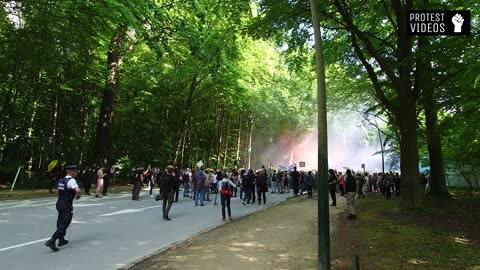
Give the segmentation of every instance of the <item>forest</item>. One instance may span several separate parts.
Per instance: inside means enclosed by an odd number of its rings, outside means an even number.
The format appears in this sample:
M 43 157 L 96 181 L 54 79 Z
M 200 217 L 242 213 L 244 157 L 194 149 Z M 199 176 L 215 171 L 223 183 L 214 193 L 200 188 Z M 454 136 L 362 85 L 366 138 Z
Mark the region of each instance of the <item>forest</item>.
M 94 163 L 103 166 L 116 165 L 122 171 L 138 165 L 192 167 L 201 159 L 210 167 L 232 167 L 236 165 L 254 168 L 272 162 L 259 158 L 267 147 L 287 135 L 292 145 L 316 125 L 316 83 L 310 0 L 266 0 L 250 1 L 228 0 L 100 0 L 26 0 L 21 1 L 1 1 L 0 20 L 0 184 L 10 184 L 18 167 L 23 166 L 26 179 L 43 176 L 49 161 L 58 160 L 88 166 Z M 446 172 L 462 176 L 471 189 L 480 189 L 480 132 L 476 124 L 480 121 L 480 46 L 479 25 L 480 3 L 474 0 L 436 1 L 395 1 L 327 0 L 318 2 L 326 72 L 328 117 L 329 125 L 343 126 L 345 119 L 360 119 L 354 124 L 374 129 L 366 134 L 366 141 L 382 139 L 382 151 L 391 164 L 399 164 L 406 189 L 410 191 L 402 200 L 406 206 L 415 207 L 421 204 L 418 185 L 419 165 L 429 168 L 433 195 L 447 195 Z M 468 36 L 408 36 L 405 23 L 406 10 L 469 9 L 472 15 L 472 33 Z

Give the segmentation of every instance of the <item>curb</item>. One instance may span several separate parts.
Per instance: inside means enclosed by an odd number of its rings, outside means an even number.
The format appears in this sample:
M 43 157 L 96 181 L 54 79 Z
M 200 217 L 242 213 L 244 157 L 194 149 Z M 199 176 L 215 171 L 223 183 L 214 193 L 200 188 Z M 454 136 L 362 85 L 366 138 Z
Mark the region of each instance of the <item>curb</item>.
M 144 261 L 161 254 L 171 249 L 175 248 L 192 241 L 195 238 L 205 233 L 207 233 L 232 222 L 228 222 L 226 223 L 218 224 L 196 233 L 183 240 L 180 240 L 175 242 L 148 255 L 146 255 L 123 266 L 115 269 L 120 270 L 128 270 L 139 264 Z M 243 219 L 257 213 L 262 212 L 279 205 L 284 203 L 290 199 L 296 196 L 292 196 L 283 199 L 261 209 L 248 214 L 242 216 L 235 219 L 233 222 Z

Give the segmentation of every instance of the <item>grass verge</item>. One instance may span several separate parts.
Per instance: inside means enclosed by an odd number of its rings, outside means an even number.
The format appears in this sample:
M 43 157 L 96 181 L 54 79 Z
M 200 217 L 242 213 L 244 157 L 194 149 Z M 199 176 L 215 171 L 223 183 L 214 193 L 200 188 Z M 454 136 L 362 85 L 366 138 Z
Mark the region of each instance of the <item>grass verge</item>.
M 352 269 L 352 264 L 355 254 L 359 255 L 362 269 L 380 269 L 384 270 L 397 269 L 433 269 L 438 270 L 445 269 L 480 270 L 480 194 L 456 192 L 451 199 L 427 198 L 424 208 L 414 211 L 401 210 L 398 199 L 388 200 L 378 195 L 373 195 L 365 199 L 357 200 L 358 212 L 358 219 L 352 222 L 346 219 L 338 219 L 337 223 L 338 229 L 332 241 L 333 269 Z
M 24 189 L 18 189 L 13 191 L 7 190 L 0 190 L 0 201 L 11 200 L 25 200 L 30 199 L 41 198 L 56 197 L 57 195 L 56 189 L 53 193 L 49 193 L 49 189 L 36 189 L 32 190 Z M 110 193 L 114 194 L 116 193 L 127 192 L 131 192 L 131 186 L 127 185 L 116 185 L 108 189 Z M 95 189 L 93 186 L 90 191 L 91 195 L 95 193 Z M 83 194 L 83 188 L 82 191 Z

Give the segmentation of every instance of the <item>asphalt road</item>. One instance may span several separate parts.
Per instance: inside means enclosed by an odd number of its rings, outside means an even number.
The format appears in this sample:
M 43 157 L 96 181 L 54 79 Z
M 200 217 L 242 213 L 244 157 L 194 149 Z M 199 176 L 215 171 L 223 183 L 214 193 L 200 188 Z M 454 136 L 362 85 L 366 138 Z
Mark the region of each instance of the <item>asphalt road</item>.
M 221 224 L 221 208 L 213 205 L 213 201 L 209 202 L 203 207 L 195 207 L 193 200 L 181 197 L 179 203 L 173 203 L 170 215 L 173 221 L 163 221 L 162 216 L 161 201 L 155 202 L 146 192 L 142 192 L 141 201 L 132 201 L 130 194 L 124 193 L 101 198 L 95 198 L 91 196 L 84 196 L 74 203 L 74 214 L 72 223 L 67 232 L 68 245 L 60 247 L 60 251 L 55 253 L 42 244 L 55 232 L 57 213 L 55 207 L 56 199 L 42 199 L 0 202 L 0 269 L 19 270 L 31 269 L 40 270 L 53 270 L 96 269 L 100 270 L 117 269 L 165 247 L 211 227 Z M 232 217 L 239 217 L 262 209 L 264 206 L 252 205 L 246 208 L 237 197 L 232 200 Z M 267 206 L 287 198 L 291 194 L 267 194 Z

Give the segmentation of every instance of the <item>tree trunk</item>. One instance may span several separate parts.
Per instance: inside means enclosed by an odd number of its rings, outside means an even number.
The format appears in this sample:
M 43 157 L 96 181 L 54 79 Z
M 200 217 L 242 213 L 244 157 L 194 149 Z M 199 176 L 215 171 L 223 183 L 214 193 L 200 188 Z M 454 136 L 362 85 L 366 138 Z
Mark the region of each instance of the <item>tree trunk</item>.
M 216 150 L 217 156 L 216 167 L 217 169 L 220 168 L 221 147 L 222 146 L 223 136 L 223 131 L 224 121 L 225 111 L 223 108 L 222 111 L 220 123 L 220 135 L 217 147 L 217 152 Z
M 434 96 L 434 91 L 432 73 L 432 68 L 430 58 L 426 52 L 425 56 L 417 60 L 417 74 L 418 86 L 422 93 L 421 101 L 425 112 L 425 116 L 426 134 L 429 157 L 431 180 L 430 184 L 431 188 L 431 194 L 439 196 L 448 196 L 448 192 L 446 183 L 441 140 L 438 127 L 438 119 L 437 115 L 438 109 L 438 105 Z M 418 43 L 419 50 L 424 49 L 428 44 L 427 36 L 420 36 Z
M 181 133 L 177 145 L 174 158 L 173 161 L 173 165 L 174 167 L 177 163 L 178 157 L 180 154 L 182 146 L 183 139 L 185 138 L 187 132 L 187 128 L 189 124 L 191 109 L 192 111 L 194 93 L 197 87 L 200 82 L 198 79 L 198 75 L 194 75 L 194 76 L 191 82 L 189 90 L 189 94 L 186 102 L 187 108 L 186 113 L 185 111 L 183 127 L 181 130 Z
M 420 208 L 423 204 L 423 195 L 421 190 L 419 170 L 419 157 L 418 152 L 417 129 L 416 98 L 412 90 L 412 77 L 411 73 L 412 68 L 411 59 L 412 40 L 407 31 L 407 11 L 412 5 L 412 1 L 407 1 L 406 4 L 391 1 L 396 14 L 398 22 L 397 44 L 398 48 L 399 72 L 399 81 L 395 82 L 396 88 L 399 98 L 401 112 L 398 113 L 397 118 L 399 122 L 401 134 L 400 139 L 401 185 L 401 204 L 403 208 L 410 209 Z
M 241 133 L 242 129 L 241 128 L 242 124 L 241 119 L 242 121 L 242 114 L 240 111 L 239 115 L 238 126 L 237 147 L 236 154 L 236 162 L 238 162 L 240 157 L 241 138 Z M 237 166 L 239 166 L 241 165 L 237 163 Z
M 214 130 L 214 134 L 213 134 L 209 149 L 207 155 L 207 160 L 206 164 L 207 168 L 210 167 L 211 162 L 211 158 L 212 152 L 215 142 L 217 139 L 217 129 L 218 131 L 217 125 L 219 117 L 218 103 L 215 103 L 214 126 L 213 124 Z
M 230 115 L 227 111 L 227 115 L 226 126 L 227 124 L 226 130 L 225 145 L 225 149 L 223 159 L 223 168 L 226 168 L 227 155 L 228 151 L 228 145 L 230 133 Z
M 112 140 L 111 136 L 112 122 L 116 97 L 116 93 L 119 87 L 120 77 L 120 68 L 124 55 L 121 48 L 122 48 L 127 29 L 124 27 L 120 27 L 115 34 L 110 43 L 107 56 L 108 66 L 108 74 L 106 82 L 106 88 L 103 93 L 97 129 L 95 145 L 95 159 L 98 166 L 102 167 L 106 166 L 109 157 Z M 127 51 L 128 53 L 133 47 L 133 43 Z
M 480 190 L 480 185 L 478 181 L 477 175 L 475 167 L 475 165 L 473 165 L 471 166 L 473 175 L 475 182 L 476 186 L 476 190 Z
M 253 137 L 254 119 L 253 117 L 250 122 L 249 133 L 248 151 L 248 169 L 253 169 L 251 168 L 252 160 L 252 151 Z
M 54 91 L 55 91 L 52 104 L 53 109 L 52 114 L 52 124 L 51 122 L 52 128 L 52 133 L 51 152 L 51 159 L 55 161 L 57 150 L 56 148 L 57 144 L 57 129 L 58 109 L 58 89 L 56 86 Z

